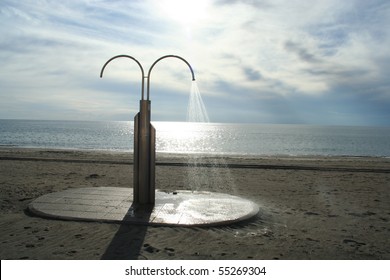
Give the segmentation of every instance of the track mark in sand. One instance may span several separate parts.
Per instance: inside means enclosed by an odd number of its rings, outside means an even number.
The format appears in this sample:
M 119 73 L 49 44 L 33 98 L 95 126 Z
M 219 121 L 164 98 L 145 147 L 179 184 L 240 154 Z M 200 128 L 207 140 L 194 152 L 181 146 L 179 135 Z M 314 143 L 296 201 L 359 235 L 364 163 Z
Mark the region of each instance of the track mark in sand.
M 85 179 L 97 179 L 101 177 L 103 177 L 106 175 L 101 175 L 94 173 L 95 174 L 90 174 L 90 175 L 85 177 Z
M 307 237 L 306 240 L 313 242 L 320 242 L 320 240 L 309 238 L 311 237 Z
M 86 238 L 82 235 L 84 234 L 75 234 L 74 236 L 75 238 L 80 240 L 84 240 Z
M 344 238 L 343 243 L 352 245 L 353 246 L 362 246 L 367 244 L 365 243 L 356 241 L 352 239 L 345 239 Z
M 375 212 L 367 211 L 366 212 L 360 213 L 348 213 L 348 215 L 353 216 L 360 217 L 373 216 L 377 214 Z
M 31 200 L 35 198 L 33 197 L 27 197 L 23 198 L 17 200 L 21 202 L 28 200 Z
M 70 250 L 72 251 L 68 251 L 66 254 L 66 255 L 71 256 L 73 256 L 79 252 L 76 250 Z
M 175 250 L 174 248 L 166 247 L 164 249 L 165 253 L 169 256 L 174 256 L 175 254 Z
M 335 218 L 340 216 L 338 215 L 332 214 L 328 214 L 327 217 L 331 218 Z
M 306 214 L 304 215 L 315 215 L 316 216 L 320 214 L 317 213 L 308 211 L 304 213 Z

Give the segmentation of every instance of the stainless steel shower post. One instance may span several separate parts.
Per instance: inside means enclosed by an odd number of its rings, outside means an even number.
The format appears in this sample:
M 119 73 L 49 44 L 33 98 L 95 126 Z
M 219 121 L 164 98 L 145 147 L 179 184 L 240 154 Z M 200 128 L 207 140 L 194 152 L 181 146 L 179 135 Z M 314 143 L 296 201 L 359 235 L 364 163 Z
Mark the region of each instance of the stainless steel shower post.
M 148 72 L 148 76 L 144 76 L 144 71 L 141 64 L 133 57 L 126 55 L 118 55 L 108 60 L 101 69 L 100 77 L 102 77 L 104 70 L 108 63 L 117 58 L 123 57 L 133 59 L 139 66 L 142 73 L 142 84 L 140 106 L 140 111 L 136 115 L 134 119 L 134 153 L 133 176 L 133 203 L 140 205 L 146 205 L 153 206 L 155 203 L 155 160 L 156 156 L 155 147 L 156 132 L 155 129 L 151 123 L 151 102 L 149 98 L 150 94 L 150 79 L 151 71 L 157 62 L 163 59 L 170 57 L 177 58 L 185 62 L 188 66 L 191 72 L 193 82 L 195 79 L 194 73 L 190 64 L 184 59 L 179 56 L 173 55 L 167 55 L 159 58 L 153 63 Z M 147 100 L 144 99 L 144 80 L 147 79 Z

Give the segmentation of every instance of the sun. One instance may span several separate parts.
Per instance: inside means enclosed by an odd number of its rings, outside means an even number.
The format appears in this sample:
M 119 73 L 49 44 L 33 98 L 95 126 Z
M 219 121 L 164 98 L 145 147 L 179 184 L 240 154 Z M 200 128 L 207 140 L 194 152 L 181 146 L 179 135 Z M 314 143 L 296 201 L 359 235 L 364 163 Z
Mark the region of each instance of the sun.
M 161 6 L 161 10 L 165 17 L 169 18 L 169 19 L 177 22 L 188 27 L 193 26 L 204 20 L 207 16 L 207 11 L 210 5 L 209 0 L 193 0 L 189 1 L 177 0 L 163 0 L 158 2 Z

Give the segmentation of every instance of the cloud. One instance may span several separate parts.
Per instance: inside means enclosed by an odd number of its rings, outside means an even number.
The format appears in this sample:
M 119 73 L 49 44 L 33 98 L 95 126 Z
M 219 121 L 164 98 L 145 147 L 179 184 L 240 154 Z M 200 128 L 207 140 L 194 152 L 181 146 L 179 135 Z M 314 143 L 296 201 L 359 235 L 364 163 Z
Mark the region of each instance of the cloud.
M 321 62 L 321 60 L 311 53 L 306 49 L 298 44 L 291 41 L 286 41 L 285 44 L 285 49 L 289 52 L 291 52 L 295 54 L 302 60 L 306 62 L 314 64 L 317 63 Z
M 268 8 L 272 6 L 269 2 L 270 1 L 252 0 L 219 0 L 215 1 L 216 6 L 217 5 L 232 5 L 241 4 L 248 5 L 252 7 L 259 8 Z
M 108 66 L 103 80 L 98 78 L 100 69 L 106 60 L 117 54 L 133 55 L 141 62 L 146 71 L 158 57 L 168 54 L 177 54 L 187 59 L 194 68 L 198 84 L 206 103 L 218 121 L 231 121 L 235 111 L 243 116 L 242 121 L 287 121 L 302 122 L 314 120 L 319 123 L 326 123 L 328 108 L 337 108 L 333 123 L 339 118 L 346 122 L 371 123 L 390 115 L 386 108 L 390 108 L 389 74 L 390 4 L 386 1 L 252 1 L 219 0 L 202 3 L 203 10 L 188 16 L 195 16 L 191 21 L 169 13 L 160 6 L 169 3 L 158 1 L 65 1 L 61 2 L 41 1 L 12 1 L 4 0 L 0 8 L 1 27 L 0 56 L 2 67 L 0 78 L 1 118 L 37 117 L 42 118 L 46 111 L 48 118 L 97 118 L 114 119 L 133 114 L 137 109 L 140 92 L 140 71 L 133 61 L 117 60 Z M 187 66 L 180 61 L 167 60 L 156 65 L 151 77 L 151 96 L 156 109 L 155 116 L 161 119 L 184 120 L 186 115 L 173 108 L 186 108 L 191 79 Z M 355 108 L 359 108 L 365 116 L 358 118 Z M 380 108 L 380 117 L 375 117 L 374 107 Z
M 243 71 L 248 80 L 253 81 L 257 81 L 261 79 L 262 77 L 259 71 L 256 70 L 249 67 L 245 67 L 244 66 Z

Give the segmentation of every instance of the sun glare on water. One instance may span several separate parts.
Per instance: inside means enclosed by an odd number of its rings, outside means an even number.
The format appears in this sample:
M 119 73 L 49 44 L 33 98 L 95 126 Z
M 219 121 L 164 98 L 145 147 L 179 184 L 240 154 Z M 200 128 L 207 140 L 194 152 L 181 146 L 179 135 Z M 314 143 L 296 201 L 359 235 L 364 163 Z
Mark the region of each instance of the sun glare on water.
M 192 1 L 174 0 L 164 0 L 159 2 L 161 6 L 161 10 L 165 16 L 172 20 L 176 21 L 185 26 L 189 27 L 194 25 L 206 18 L 209 5 L 209 0 L 196 0 Z

